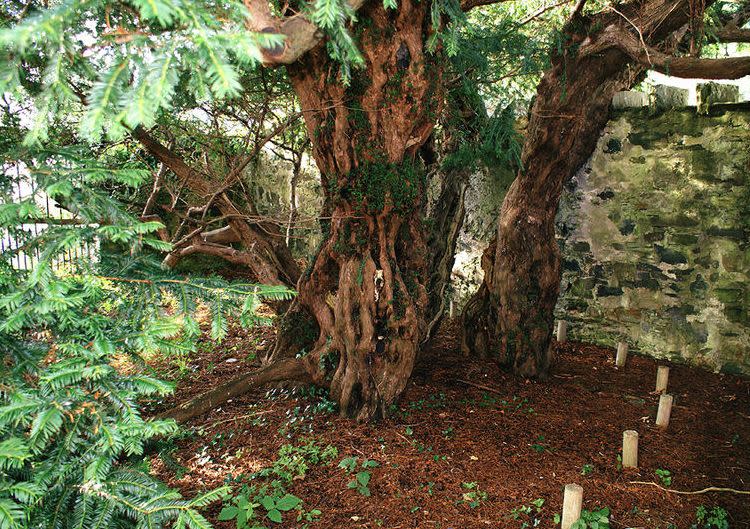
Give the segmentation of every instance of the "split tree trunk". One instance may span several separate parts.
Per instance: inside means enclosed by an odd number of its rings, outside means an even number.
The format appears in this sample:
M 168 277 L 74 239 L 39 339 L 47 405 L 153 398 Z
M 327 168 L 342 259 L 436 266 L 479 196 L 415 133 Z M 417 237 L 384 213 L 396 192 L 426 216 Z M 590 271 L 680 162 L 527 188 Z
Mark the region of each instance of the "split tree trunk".
M 339 402 L 342 414 L 364 421 L 384 416 L 402 392 L 410 376 L 425 323 L 427 264 L 426 239 L 422 224 L 424 193 L 424 172 L 415 155 L 430 134 L 437 116 L 441 74 L 438 58 L 426 52 L 425 43 L 430 30 L 429 3 L 412 0 L 401 2 L 397 10 L 386 10 L 379 1 L 372 0 L 359 11 L 359 44 L 365 60 L 364 69 L 354 71 L 350 87 L 344 87 L 337 77 L 338 66 L 320 46 L 289 67 L 290 78 L 299 97 L 326 196 L 326 208 L 330 213 L 325 240 L 298 286 L 300 305 L 315 318 L 319 331 L 308 365 L 315 366 L 313 377 L 318 383 L 329 385 L 332 398 Z
M 440 193 L 429 213 L 429 233 L 428 244 L 430 255 L 430 267 L 428 287 L 429 304 L 427 309 L 428 326 L 424 342 L 435 334 L 445 314 L 445 305 L 455 259 L 457 243 L 466 217 L 465 197 L 471 175 L 478 167 L 478 148 L 481 132 L 487 126 L 488 118 L 484 102 L 476 89 L 462 84 L 446 93 L 446 107 L 441 116 L 442 135 L 442 151 L 434 177 L 440 179 Z
M 563 49 L 552 57 L 552 65 L 540 82 L 529 125 L 522 156 L 523 167 L 508 191 L 501 209 L 496 237 L 483 256 L 485 276 L 482 286 L 467 306 L 464 316 L 464 350 L 493 357 L 502 363 L 511 365 L 516 374 L 529 377 L 546 375 L 551 359 L 550 349 L 555 305 L 558 297 L 560 277 L 560 252 L 555 238 L 554 221 L 564 184 L 590 156 L 609 117 L 609 105 L 615 92 L 628 88 L 643 74 L 644 68 L 636 63 L 621 49 L 600 41 L 613 26 L 619 31 L 632 32 L 635 24 L 647 43 L 653 46 L 667 44 L 666 40 L 688 22 L 690 12 L 688 0 L 635 0 L 588 18 L 577 12 L 564 28 Z

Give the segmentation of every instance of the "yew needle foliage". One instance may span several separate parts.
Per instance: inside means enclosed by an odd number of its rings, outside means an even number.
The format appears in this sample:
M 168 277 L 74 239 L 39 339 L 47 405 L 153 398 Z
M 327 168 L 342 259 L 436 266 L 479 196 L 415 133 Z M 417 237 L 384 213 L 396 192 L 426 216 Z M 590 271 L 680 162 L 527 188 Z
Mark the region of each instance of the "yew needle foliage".
M 187 499 L 149 475 L 144 453 L 145 443 L 154 438 L 175 432 L 175 421 L 144 418 L 141 409 L 143 397 L 168 395 L 174 387 L 148 373 L 143 360 L 154 354 L 168 354 L 193 350 L 199 330 L 195 315 L 201 302 L 211 307 L 213 338 L 220 339 L 226 331 L 228 310 L 247 325 L 264 321 L 254 313 L 263 299 L 290 299 L 292 291 L 276 287 L 230 283 L 217 278 L 187 279 L 162 271 L 149 255 L 149 249 L 164 250 L 165 243 L 154 236 L 161 224 L 141 221 L 127 212 L 112 197 L 106 186 L 139 186 L 147 174 L 141 167 L 122 165 L 116 168 L 71 150 L 26 153 L 27 175 L 35 192 L 21 201 L 6 195 L 0 210 L 0 228 L 5 236 L 22 233 L 19 226 L 46 220 L 38 205 L 42 193 L 74 213 L 76 222 L 53 226 L 23 241 L 22 249 L 31 256 L 38 249 L 38 258 L 29 271 L 13 268 L 13 251 L 4 253 L 0 262 L 0 469 L 0 528 L 79 528 L 148 527 L 207 528 L 211 526 L 199 510 L 228 492 L 224 487 Z M 62 255 L 85 243 L 98 245 L 98 251 L 76 263 L 62 263 Z M 128 370 L 118 367 L 126 357 L 137 368 Z

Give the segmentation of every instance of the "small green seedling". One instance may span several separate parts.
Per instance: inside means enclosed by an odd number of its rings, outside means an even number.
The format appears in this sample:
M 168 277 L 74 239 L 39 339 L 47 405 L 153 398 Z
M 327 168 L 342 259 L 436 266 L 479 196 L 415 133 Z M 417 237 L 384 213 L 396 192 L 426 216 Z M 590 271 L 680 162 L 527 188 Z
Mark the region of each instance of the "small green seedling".
M 592 511 L 584 510 L 581 512 L 581 516 L 578 521 L 574 522 L 570 529 L 610 529 L 610 522 L 609 517 L 610 513 L 610 509 L 606 507 Z
M 705 506 L 701 505 L 696 509 L 696 523 L 691 525 L 691 529 L 729 529 L 728 512 L 724 509 L 717 506 L 709 510 Z
M 655 469 L 655 473 L 663 485 L 663 486 L 667 487 L 671 486 L 672 482 L 672 476 L 670 471 L 665 469 Z
M 245 495 L 240 495 L 236 496 L 232 499 L 233 504 L 224 507 L 221 511 L 218 518 L 221 521 L 235 520 L 237 529 L 243 529 L 250 526 L 249 523 L 253 521 L 253 527 L 257 526 L 254 519 L 256 518 L 257 508 L 262 506 L 266 511 L 266 517 L 271 521 L 275 523 L 281 523 L 283 519 L 282 513 L 298 508 L 303 501 L 299 498 L 290 494 L 286 494 L 282 496 L 267 495 L 260 497 L 260 503 L 253 502 Z
M 487 500 L 488 496 L 487 492 L 481 491 L 477 482 L 463 482 L 462 487 L 467 491 L 463 493 L 462 498 L 458 503 L 466 503 L 473 509 L 479 506 L 481 502 Z
M 513 508 L 511 511 L 510 516 L 513 520 L 519 520 L 524 519 L 519 529 L 526 529 L 532 527 L 538 527 L 542 521 L 540 514 L 545 501 L 543 498 L 537 498 L 528 504 Z
M 360 468 L 365 469 L 356 473 L 353 479 L 347 483 L 347 488 L 355 490 L 364 496 L 371 496 L 369 485 L 372 476 L 369 469 L 379 467 L 379 462 L 372 460 L 366 459 L 361 463 Z M 353 473 L 357 467 L 357 457 L 349 457 L 344 459 L 339 463 L 338 467 L 344 469 L 347 474 Z
M 581 475 L 586 476 L 590 475 L 594 471 L 594 467 L 591 463 L 587 463 L 582 466 L 581 473 Z

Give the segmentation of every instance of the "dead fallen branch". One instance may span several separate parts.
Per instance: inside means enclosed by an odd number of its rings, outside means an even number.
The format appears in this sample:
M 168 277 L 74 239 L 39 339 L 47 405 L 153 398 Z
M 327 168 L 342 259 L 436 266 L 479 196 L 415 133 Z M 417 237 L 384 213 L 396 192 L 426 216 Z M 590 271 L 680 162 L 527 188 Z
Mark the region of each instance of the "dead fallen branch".
M 682 495 L 697 495 L 712 492 L 725 492 L 743 495 L 750 495 L 750 491 L 739 490 L 731 488 L 717 487 L 712 486 L 696 491 L 681 491 L 672 489 L 668 489 L 654 482 L 634 481 L 630 481 L 629 484 L 648 485 L 653 486 L 665 492 L 667 492 Z

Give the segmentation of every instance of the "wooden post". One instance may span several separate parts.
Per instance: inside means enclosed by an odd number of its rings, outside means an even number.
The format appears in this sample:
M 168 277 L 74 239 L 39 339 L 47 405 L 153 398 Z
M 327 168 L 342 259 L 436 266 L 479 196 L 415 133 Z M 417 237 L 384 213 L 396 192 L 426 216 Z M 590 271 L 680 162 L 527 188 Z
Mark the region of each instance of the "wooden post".
M 639 435 L 637 431 L 633 430 L 626 430 L 623 434 L 622 461 L 622 468 L 638 468 L 638 443 Z
M 628 344 L 622 341 L 617 344 L 616 365 L 618 367 L 623 367 L 626 362 L 628 351 Z
M 582 506 L 582 498 L 583 490 L 580 485 L 574 483 L 565 485 L 564 494 L 562 516 L 561 525 L 561 529 L 569 529 L 580 518 Z
M 663 393 L 667 390 L 670 367 L 666 366 L 658 366 L 657 373 L 656 382 L 656 386 L 655 391 L 659 393 Z
M 669 394 L 663 393 L 660 397 L 656 420 L 656 425 L 661 428 L 666 429 L 669 423 L 671 414 L 671 410 L 673 402 L 673 396 Z
M 567 322 L 563 320 L 559 320 L 557 326 L 557 330 L 556 337 L 558 342 L 565 342 L 567 334 Z
M 454 316 L 454 301 L 451 299 L 449 303 L 449 318 L 451 318 L 451 320 Z

